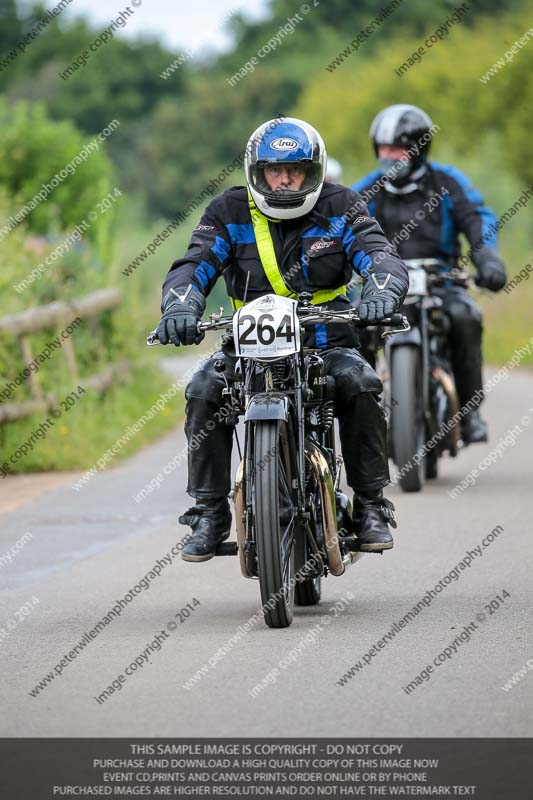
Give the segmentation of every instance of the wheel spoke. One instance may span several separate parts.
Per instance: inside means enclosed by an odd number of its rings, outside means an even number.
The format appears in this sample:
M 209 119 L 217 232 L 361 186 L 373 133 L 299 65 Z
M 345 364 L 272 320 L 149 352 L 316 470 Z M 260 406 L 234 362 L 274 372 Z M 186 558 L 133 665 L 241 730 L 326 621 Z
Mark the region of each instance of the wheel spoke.
M 283 574 L 282 572 L 283 582 L 284 586 L 288 587 L 290 576 L 291 568 L 290 550 L 287 556 L 283 562 Z
M 293 513 L 291 518 L 281 537 L 282 570 L 282 572 L 284 583 L 288 567 L 290 563 L 294 540 L 294 524 L 297 516 Z
M 293 529 L 296 518 L 296 514 L 293 512 L 288 522 L 281 535 L 281 544 L 282 552 L 285 552 L 287 548 L 287 544 L 290 540 L 293 535 L 292 529 Z
M 279 466 L 279 473 L 280 493 L 280 497 L 283 496 L 283 499 L 291 503 L 291 488 L 287 476 L 284 463 L 280 459 Z

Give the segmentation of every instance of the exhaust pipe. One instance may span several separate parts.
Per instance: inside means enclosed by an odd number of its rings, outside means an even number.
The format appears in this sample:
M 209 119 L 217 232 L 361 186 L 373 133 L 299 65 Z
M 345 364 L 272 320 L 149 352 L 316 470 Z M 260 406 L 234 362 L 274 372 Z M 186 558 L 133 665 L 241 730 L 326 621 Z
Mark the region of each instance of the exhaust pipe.
M 243 484 L 244 466 L 244 459 L 242 459 L 239 465 L 236 473 L 234 489 L 232 498 L 234 505 L 238 550 L 241 572 L 245 578 L 253 579 L 257 579 L 257 576 L 253 575 L 248 565 L 248 558 L 245 550 L 246 538 L 246 532 L 244 522 L 244 488 Z
M 442 387 L 448 399 L 448 408 L 451 420 L 460 411 L 459 402 L 454 382 L 450 375 L 440 367 L 435 367 L 432 371 L 433 377 Z M 460 426 L 458 422 L 454 422 L 448 434 L 450 443 L 449 450 L 451 457 L 456 457 L 459 449 L 460 433 Z
M 333 576 L 339 576 L 343 574 L 346 568 L 362 557 L 363 553 L 350 551 L 342 557 L 339 544 L 335 506 L 335 496 L 334 479 L 324 455 L 314 444 L 307 442 L 305 456 L 312 468 L 319 487 L 321 511 L 328 567 Z M 233 496 L 240 567 L 243 577 L 257 580 L 257 576 L 252 574 L 245 549 L 246 539 L 246 533 L 243 516 L 244 510 L 244 489 L 243 485 L 244 459 L 240 462 L 236 475 Z
M 340 551 L 335 510 L 335 496 L 334 479 L 324 455 L 313 443 L 309 442 L 306 446 L 305 456 L 310 463 L 318 483 L 321 503 L 321 512 L 328 566 L 331 573 L 336 576 L 342 575 L 347 565 L 352 563 L 351 558 L 347 563 L 342 557 Z

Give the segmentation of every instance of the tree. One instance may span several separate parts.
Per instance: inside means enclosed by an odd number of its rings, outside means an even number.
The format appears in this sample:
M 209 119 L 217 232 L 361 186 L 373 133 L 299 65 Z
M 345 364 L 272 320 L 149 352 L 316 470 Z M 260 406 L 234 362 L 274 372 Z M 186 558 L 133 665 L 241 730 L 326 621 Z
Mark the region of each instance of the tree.
M 230 86 L 220 77 L 208 80 L 198 75 L 188 96 L 182 102 L 165 99 L 159 104 L 151 118 L 142 123 L 142 129 L 133 135 L 137 145 L 134 151 L 129 151 L 130 158 L 134 158 L 140 170 L 136 177 L 142 180 L 151 208 L 162 214 L 171 216 L 197 196 L 220 171 L 242 153 L 251 134 L 262 122 L 281 113 L 289 115 L 299 90 L 299 82 L 281 78 L 276 74 L 265 70 L 253 80 L 245 80 L 236 88 Z M 243 181 L 243 173 L 238 169 L 222 182 L 216 193 Z
M 89 212 L 97 212 L 96 204 L 114 187 L 112 167 L 105 153 L 105 144 L 100 142 L 85 151 L 86 157 L 78 166 L 74 160 L 83 150 L 87 139 L 68 121 L 57 122 L 50 119 L 42 105 L 33 105 L 24 101 L 12 106 L 0 98 L 0 186 L 6 189 L 12 203 L 21 209 L 45 188 L 34 209 L 23 215 L 31 232 L 46 233 L 52 230 L 70 230 L 87 218 Z M 96 236 L 98 231 L 98 221 L 90 229 L 89 236 Z M 56 186 L 52 183 L 59 176 Z M 107 224 L 102 215 L 103 224 Z
M 21 21 L 18 16 L 15 0 L 2 0 L 0 7 L 0 55 L 5 56 L 6 52 L 12 48 L 14 44 L 18 42 L 23 34 L 23 30 Z

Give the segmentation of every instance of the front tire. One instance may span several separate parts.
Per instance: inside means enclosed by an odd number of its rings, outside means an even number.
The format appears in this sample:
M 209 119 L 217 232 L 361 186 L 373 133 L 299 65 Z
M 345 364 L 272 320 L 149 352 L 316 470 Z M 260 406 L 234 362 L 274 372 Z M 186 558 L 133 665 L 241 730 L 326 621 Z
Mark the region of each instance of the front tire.
M 391 394 L 396 401 L 391 410 L 392 446 L 395 462 L 400 471 L 400 486 L 404 492 L 414 492 L 422 490 L 425 474 L 424 458 L 420 458 L 419 463 L 412 463 L 413 457 L 423 447 L 425 428 L 423 412 L 421 355 L 418 347 L 398 345 L 392 348 L 391 359 Z
M 294 537 L 296 525 L 296 517 L 293 499 L 293 478 L 295 474 L 286 421 L 280 420 L 267 420 L 255 422 L 254 439 L 254 454 L 253 507 L 258 573 L 264 617 L 267 625 L 273 628 L 284 628 L 291 624 L 293 617 L 295 586 L 295 556 Z

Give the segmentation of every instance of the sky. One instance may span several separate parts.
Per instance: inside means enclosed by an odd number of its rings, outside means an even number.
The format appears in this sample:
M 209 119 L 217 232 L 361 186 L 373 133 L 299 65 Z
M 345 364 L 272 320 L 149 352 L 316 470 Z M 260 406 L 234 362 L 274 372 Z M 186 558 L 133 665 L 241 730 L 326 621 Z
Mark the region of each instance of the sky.
M 126 26 L 120 30 L 120 35 L 129 36 L 143 34 L 151 34 L 162 40 L 165 45 L 173 50 L 182 50 L 191 48 L 196 55 L 203 56 L 207 47 L 219 50 L 228 46 L 228 36 L 222 29 L 224 18 L 237 11 L 244 11 L 252 19 L 258 19 L 266 15 L 267 0 L 72 0 L 71 4 L 61 14 L 72 18 L 82 13 L 104 29 L 128 6 L 135 12 L 128 20 Z M 43 0 L 46 7 L 53 8 L 58 4 L 58 0 Z M 19 0 L 19 4 L 23 6 L 23 0 Z

